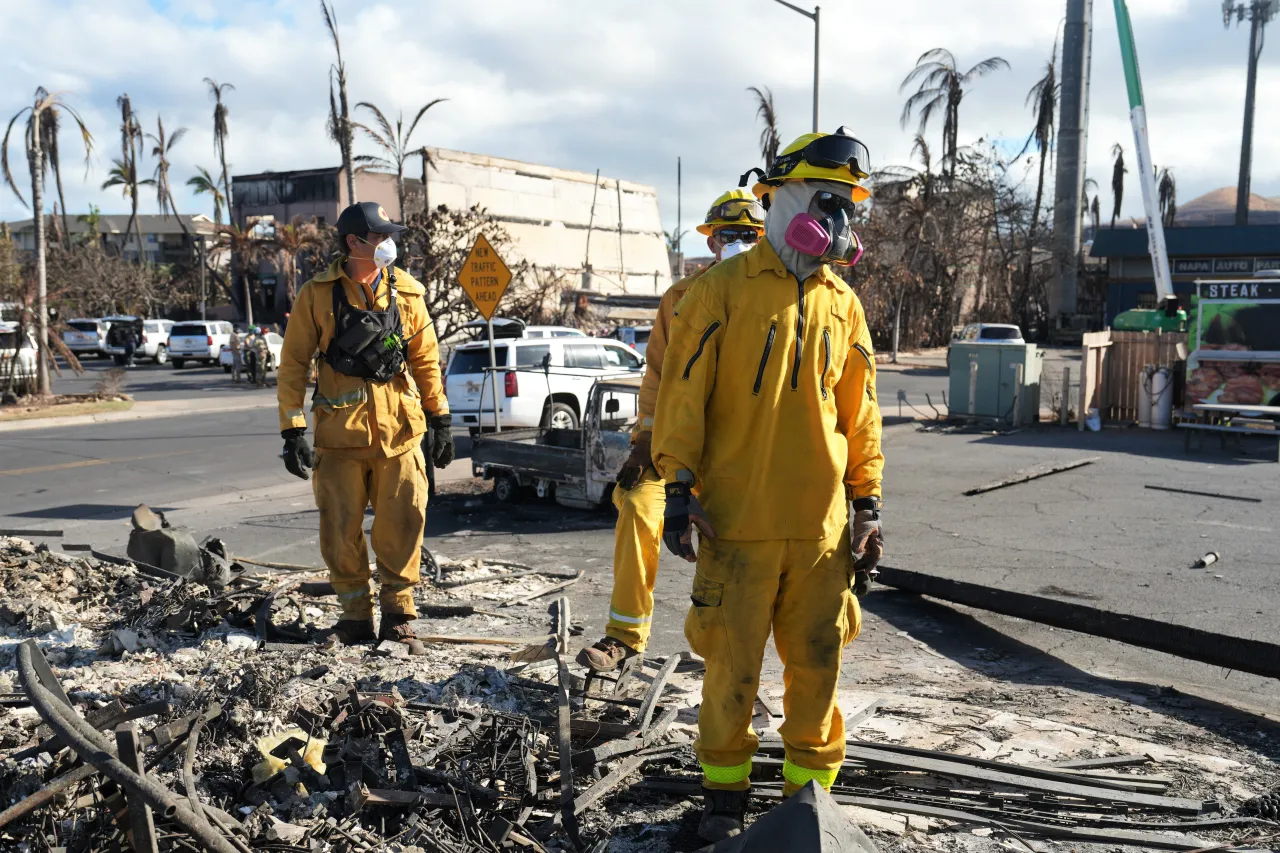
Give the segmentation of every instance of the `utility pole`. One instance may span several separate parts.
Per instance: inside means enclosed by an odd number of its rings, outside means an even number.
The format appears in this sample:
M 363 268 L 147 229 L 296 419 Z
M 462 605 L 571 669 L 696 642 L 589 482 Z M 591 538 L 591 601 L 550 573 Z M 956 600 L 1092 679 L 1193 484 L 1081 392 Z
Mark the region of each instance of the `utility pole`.
M 784 0 L 774 0 L 782 5 L 812 20 L 815 26 L 814 35 L 813 103 L 812 108 L 812 132 L 819 133 L 820 50 L 820 6 L 815 6 L 813 12 L 809 12 L 802 8 Z
M 684 271 L 682 245 L 682 158 L 678 156 L 677 161 L 677 221 L 674 240 L 674 250 L 678 271 L 673 280 L 678 280 L 684 276 Z
M 1050 294 L 1050 311 L 1065 319 L 1077 312 L 1077 290 L 1081 235 L 1081 207 L 1087 154 L 1088 102 L 1091 59 L 1092 0 L 1067 0 L 1063 45 L 1060 107 L 1055 176 L 1054 229 L 1054 250 L 1059 269 L 1055 292 Z
M 1263 47 L 1265 25 L 1273 19 L 1280 10 L 1280 0 L 1253 0 L 1236 4 L 1229 0 L 1224 0 L 1223 7 L 1224 27 L 1229 27 L 1233 17 L 1239 25 L 1248 17 L 1251 23 L 1246 92 L 1236 206 L 1235 225 L 1240 226 L 1248 224 L 1251 189 L 1251 167 L 1254 115 L 1258 61 Z

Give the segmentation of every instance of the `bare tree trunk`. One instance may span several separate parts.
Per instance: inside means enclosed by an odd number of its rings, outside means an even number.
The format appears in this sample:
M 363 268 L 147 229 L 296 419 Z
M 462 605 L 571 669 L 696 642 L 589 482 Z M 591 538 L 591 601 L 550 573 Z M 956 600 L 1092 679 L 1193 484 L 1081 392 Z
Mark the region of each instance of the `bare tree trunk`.
M 403 164 L 399 164 L 397 174 L 397 193 L 399 208 L 399 215 L 401 224 L 406 221 L 407 217 L 404 177 L 403 172 Z
M 37 290 L 36 298 L 37 354 L 37 383 L 39 396 L 48 396 L 52 393 L 48 364 L 49 357 L 46 252 L 46 234 L 43 213 L 43 197 L 42 188 L 43 160 L 42 138 L 40 129 L 41 113 L 37 110 L 32 113 L 31 147 L 28 153 L 32 180 L 33 221 L 36 256 Z M 15 362 L 20 349 L 15 341 Z
M 347 203 L 354 204 L 358 201 L 356 194 L 354 179 L 354 168 L 352 152 L 352 127 L 349 113 L 348 98 L 345 74 L 345 69 L 340 67 L 338 78 L 342 129 L 342 150 L 349 198 Z M 338 62 L 341 63 L 341 55 Z
M 221 152 L 221 167 L 223 184 L 224 200 L 227 207 L 229 224 L 235 224 L 234 216 L 232 206 L 231 186 L 229 182 L 227 165 L 225 155 L 225 150 Z
M 245 322 L 249 325 L 254 325 L 252 299 L 249 276 L 247 272 L 242 274 L 244 298 Z
M 1033 268 L 1032 261 L 1035 235 L 1038 218 L 1043 196 L 1045 169 L 1047 159 L 1046 152 L 1041 151 L 1041 158 L 1036 195 L 1028 230 L 1027 247 L 1025 254 L 1026 264 L 1024 291 L 1022 296 L 1020 310 L 1022 323 L 1025 330 L 1030 315 L 1029 306 L 1032 292 L 1033 280 Z
M 892 350 L 891 359 L 892 363 L 897 364 L 898 362 L 902 306 L 905 295 L 905 289 L 906 285 L 904 283 L 899 289 L 897 296 L 893 326 L 892 331 Z

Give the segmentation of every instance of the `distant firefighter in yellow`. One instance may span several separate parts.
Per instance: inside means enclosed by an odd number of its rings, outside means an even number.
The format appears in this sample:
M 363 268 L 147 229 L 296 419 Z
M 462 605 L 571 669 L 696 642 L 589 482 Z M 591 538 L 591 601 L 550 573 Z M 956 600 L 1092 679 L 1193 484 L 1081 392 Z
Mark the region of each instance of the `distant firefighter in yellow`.
M 856 596 L 867 589 L 884 547 L 880 530 L 881 430 L 871 341 L 862 306 L 850 286 L 829 267 L 856 263 L 863 249 L 851 227 L 856 203 L 869 198 L 867 148 L 843 128 L 832 134 L 805 134 L 785 149 L 752 190 L 766 207 L 765 236 L 751 251 L 716 265 L 694 282 L 675 311 L 656 409 L 652 456 L 666 489 L 663 543 L 675 553 L 697 564 L 685 632 L 692 649 L 707 661 L 696 748 L 704 773 L 704 811 L 698 832 L 713 842 L 741 832 L 757 738 L 750 725 L 764 651 L 771 632 L 784 668 L 784 793 L 791 795 L 813 779 L 829 789 L 844 758 L 844 722 L 835 700 L 843 647 L 860 633 L 861 615 Z
M 668 332 L 678 303 L 692 284 L 715 263 L 677 282 L 663 295 L 645 353 L 647 364 L 639 395 L 637 422 L 632 435 L 632 452 L 620 470 L 613 500 L 619 514 L 615 532 L 614 579 L 606 636 L 580 653 L 577 661 L 595 671 L 613 671 L 624 661 L 646 650 L 654 607 L 653 592 L 656 581 L 663 526 L 664 484 L 652 465 L 651 442 L 658 388 L 663 372 Z M 707 237 L 707 245 L 719 262 L 749 250 L 763 235 L 763 209 L 758 200 L 746 190 L 736 188 L 717 197 L 697 231 Z

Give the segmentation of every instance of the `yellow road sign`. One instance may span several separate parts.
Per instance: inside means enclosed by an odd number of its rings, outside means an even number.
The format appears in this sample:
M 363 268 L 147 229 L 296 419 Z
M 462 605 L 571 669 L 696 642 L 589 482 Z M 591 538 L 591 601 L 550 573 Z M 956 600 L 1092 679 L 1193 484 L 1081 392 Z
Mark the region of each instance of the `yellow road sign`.
M 483 318 L 487 321 L 492 318 L 502 297 L 512 278 L 511 273 L 485 236 L 480 234 L 459 273 L 459 282 Z

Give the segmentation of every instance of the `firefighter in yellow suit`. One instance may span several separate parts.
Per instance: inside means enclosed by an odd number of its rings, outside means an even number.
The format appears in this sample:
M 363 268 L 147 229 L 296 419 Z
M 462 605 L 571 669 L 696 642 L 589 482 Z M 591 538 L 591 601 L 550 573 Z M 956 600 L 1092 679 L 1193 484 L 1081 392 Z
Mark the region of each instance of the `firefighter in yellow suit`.
M 713 264 L 681 280 L 668 289 L 661 300 L 645 353 L 648 364 L 638 398 L 638 418 L 631 437 L 632 451 L 619 473 L 612 500 L 619 513 L 615 533 L 614 580 L 606 637 L 579 652 L 578 662 L 596 671 L 612 671 L 625 660 L 644 651 L 649 638 L 662 534 L 662 519 L 665 500 L 662 481 L 653 468 L 650 450 L 655 408 L 667 344 L 668 331 L 678 303 L 688 289 Z M 715 200 L 697 231 L 707 237 L 707 245 L 718 262 L 751 249 L 763 233 L 763 208 L 748 191 L 734 188 Z
M 666 482 L 665 545 L 696 565 L 685 635 L 706 664 L 696 749 L 704 772 L 704 811 L 698 832 L 710 842 L 741 832 L 757 738 L 750 725 L 765 647 L 771 632 L 784 669 L 784 793 L 792 794 L 812 779 L 829 789 L 844 758 L 845 724 L 835 701 L 843 647 L 860 633 L 861 616 L 856 597 L 868 586 L 880 553 L 881 432 L 871 341 L 861 303 L 848 284 L 828 266 L 856 263 L 862 248 L 851 227 L 856 203 L 870 196 L 861 184 L 870 169 L 866 148 L 843 127 L 834 134 L 806 134 L 787 147 L 753 189 L 766 205 L 765 236 L 750 252 L 716 265 L 689 288 L 671 324 L 668 363 L 660 384 L 652 444 L 655 467 Z M 691 532 L 697 527 L 701 542 L 695 550 Z
M 367 201 L 347 207 L 336 223 L 346 254 L 301 287 L 294 302 L 278 372 L 278 400 L 286 469 L 306 480 L 314 467 L 314 493 L 320 517 L 320 549 L 342 609 L 331 638 L 346 645 L 388 640 L 405 643 L 415 655 L 426 653 L 411 627 L 416 615 L 413 591 L 418 581 L 428 487 L 421 437 L 431 422 L 433 441 L 426 451 L 435 467 L 447 467 L 454 455 L 450 416 L 441 376 L 438 341 L 424 302 L 425 288 L 406 272 L 393 266 L 396 250 L 392 236 L 405 228 L 390 221 L 383 207 Z M 380 585 L 381 626 L 375 635 L 370 570 L 363 523 L 368 506 L 373 506 L 372 543 Z M 311 407 L 315 423 L 315 454 L 307 443 L 304 400 L 314 354 L 321 354 Z

